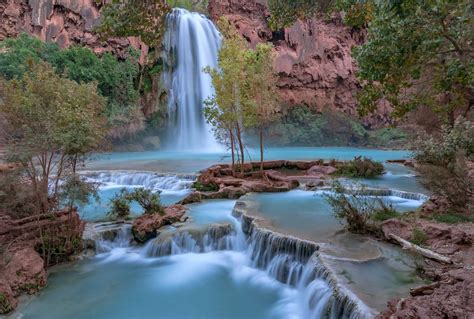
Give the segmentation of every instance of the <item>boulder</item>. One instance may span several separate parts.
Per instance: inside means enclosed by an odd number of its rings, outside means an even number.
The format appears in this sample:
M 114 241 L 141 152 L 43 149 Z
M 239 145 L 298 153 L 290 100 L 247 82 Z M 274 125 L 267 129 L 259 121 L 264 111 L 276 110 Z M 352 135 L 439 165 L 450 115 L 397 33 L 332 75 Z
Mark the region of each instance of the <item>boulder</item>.
M 186 211 L 185 207 L 181 205 L 175 205 L 165 208 L 165 215 L 155 214 L 145 214 L 141 216 L 134 220 L 132 228 L 132 233 L 134 238 L 137 242 L 144 243 L 153 238 L 157 237 L 157 232 L 161 227 L 173 224 L 174 223 L 182 221 Z

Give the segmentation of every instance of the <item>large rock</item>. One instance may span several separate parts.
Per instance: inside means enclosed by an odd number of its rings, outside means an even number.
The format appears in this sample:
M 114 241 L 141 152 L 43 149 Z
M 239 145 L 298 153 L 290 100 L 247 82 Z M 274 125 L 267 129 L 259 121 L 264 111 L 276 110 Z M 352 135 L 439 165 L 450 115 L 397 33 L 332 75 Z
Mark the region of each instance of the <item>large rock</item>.
M 26 247 L 15 252 L 9 257 L 11 258 L 3 267 L 0 273 L 0 313 L 6 313 L 12 310 L 16 307 L 18 302 L 16 298 L 22 293 L 32 294 L 37 292 L 46 285 L 47 276 L 44 267 L 44 261 L 34 249 L 30 247 Z
M 269 28 L 266 21 L 270 14 L 265 0 L 209 0 L 209 12 L 214 21 L 224 16 L 237 27 L 240 34 L 254 47 L 257 43 L 270 41 L 274 44 L 275 60 L 274 67 L 279 76 L 278 85 L 282 100 L 290 105 L 305 105 L 317 111 L 327 109 L 357 116 L 357 110 L 356 93 L 361 86 L 356 78 L 356 66 L 351 54 L 352 47 L 361 43 L 365 40 L 365 31 L 357 31 L 343 25 L 340 17 L 336 15 L 330 19 L 326 18 L 315 18 L 308 21 L 298 21 L 290 27 L 278 32 L 272 32 Z M 367 125 L 378 126 L 388 122 L 390 109 L 387 104 L 380 104 L 378 113 L 364 120 Z
M 134 220 L 132 228 L 132 232 L 135 240 L 141 243 L 144 243 L 153 238 L 157 237 L 157 232 L 161 227 L 173 224 L 174 223 L 182 221 L 186 210 L 185 206 L 179 205 L 175 205 L 165 208 L 165 215 L 155 214 L 145 214 L 141 216 Z

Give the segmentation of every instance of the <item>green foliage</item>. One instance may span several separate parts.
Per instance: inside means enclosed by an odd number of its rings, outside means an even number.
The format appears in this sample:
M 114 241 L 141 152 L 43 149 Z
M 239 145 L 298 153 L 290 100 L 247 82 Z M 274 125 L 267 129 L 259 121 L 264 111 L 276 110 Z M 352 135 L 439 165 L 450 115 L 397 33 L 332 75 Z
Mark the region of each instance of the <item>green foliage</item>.
M 107 99 L 107 106 L 106 113 L 110 124 L 117 126 L 132 122 L 136 113 L 140 107 L 138 102 L 139 92 L 134 86 L 139 74 L 138 55 L 132 50 L 124 61 L 120 61 L 111 54 L 106 53 L 99 57 L 88 48 L 75 46 L 62 50 L 55 44 L 43 42 L 22 32 L 16 39 L 6 39 L 0 43 L 0 75 L 8 80 L 19 79 L 28 71 L 30 63 L 46 62 L 52 65 L 57 73 L 80 84 L 85 83 L 96 83 L 98 92 Z
M 166 0 L 141 0 L 137 1 L 125 0 L 113 0 L 106 3 L 101 12 L 101 24 L 95 28 L 95 32 L 99 33 L 104 39 L 111 37 L 139 37 L 143 42 L 152 47 L 159 47 L 160 45 L 164 30 L 164 23 L 166 16 L 170 11 L 170 7 Z
M 394 108 L 393 116 L 402 117 L 410 111 L 422 105 L 427 106 L 439 114 L 440 118 L 453 124 L 455 111 L 466 114 L 470 110 L 472 102 L 474 72 L 473 51 L 471 50 L 473 37 L 472 20 L 472 1 L 411 0 L 398 2 L 373 2 L 376 6 L 368 28 L 368 42 L 354 49 L 354 53 L 359 69 L 358 75 L 364 85 L 359 97 L 360 106 L 359 111 L 363 115 L 376 110 L 378 101 L 383 98 L 387 99 Z
M 131 213 L 130 210 L 130 202 L 128 199 L 128 190 L 124 188 L 122 188 L 119 193 L 114 196 L 110 201 L 110 209 L 108 213 L 108 215 L 114 218 L 123 220 L 129 218 Z
M 59 193 L 59 197 L 60 201 L 67 205 L 68 207 L 72 207 L 74 205 L 82 206 L 87 204 L 90 202 L 91 196 L 97 203 L 100 199 L 98 193 L 98 189 L 99 185 L 91 182 L 87 182 L 77 174 L 73 173 L 65 177 L 61 184 Z
M 423 246 L 426 245 L 427 240 L 427 236 L 425 232 L 422 230 L 418 228 L 414 228 L 412 232 L 411 240 L 410 241 L 414 244 L 419 246 Z
M 382 200 L 380 203 L 380 209 L 374 212 L 371 217 L 374 221 L 380 222 L 393 218 L 397 218 L 401 216 L 401 214 L 397 211 L 390 205 L 386 205 Z
M 0 314 L 5 314 L 13 310 L 14 309 L 12 305 L 10 303 L 7 297 L 2 293 L 0 293 Z
M 128 193 L 127 199 L 130 201 L 134 201 L 138 203 L 144 210 L 144 214 L 154 214 L 156 213 L 160 215 L 164 215 L 165 213 L 163 205 L 161 203 L 159 194 L 148 189 L 142 188 L 138 188 Z
M 336 172 L 337 175 L 342 176 L 354 178 L 373 178 L 382 175 L 384 171 L 384 167 L 382 163 L 373 161 L 369 158 L 355 157 L 354 160 L 343 162 L 336 164 L 337 171 Z
M 441 223 L 454 224 L 461 223 L 474 222 L 474 218 L 472 216 L 468 216 L 464 214 L 448 213 L 444 213 L 440 214 L 436 214 L 432 216 L 432 219 L 436 221 Z
M 357 28 L 361 28 L 366 27 L 370 23 L 373 18 L 375 8 L 375 4 L 373 0 L 339 0 L 335 2 L 334 9 L 338 11 L 344 11 L 344 23 L 352 27 Z
M 207 9 L 209 2 L 208 0 L 167 0 L 168 5 L 174 8 L 183 8 L 193 12 L 199 12 L 203 14 L 207 14 L 208 10 Z
M 32 64 L 22 78 L 8 81 L 0 79 L 0 121 L 4 123 L 3 132 L 6 148 L 6 156 L 9 161 L 19 163 L 27 174 L 39 209 L 42 213 L 46 213 L 57 207 L 59 203 L 58 197 L 61 190 L 60 180 L 75 175 L 77 164 L 84 158 L 87 153 L 100 149 L 107 132 L 104 115 L 105 101 L 97 92 L 96 87 L 92 84 L 79 84 L 71 80 L 59 76 L 50 66 L 44 63 Z
M 396 212 L 392 207 L 385 204 L 381 198 L 372 196 L 366 196 L 365 187 L 360 185 L 353 188 L 345 188 L 340 182 L 336 181 L 333 186 L 333 193 L 324 195 L 325 199 L 332 208 L 334 214 L 337 219 L 345 223 L 349 231 L 363 234 L 368 233 L 379 234 L 380 231 L 377 222 L 389 218 L 395 217 Z
M 110 200 L 110 210 L 107 214 L 115 218 L 122 219 L 126 219 L 130 218 L 130 203 L 134 201 L 138 203 L 144 210 L 144 214 L 155 214 L 164 215 L 165 213 L 164 207 L 161 203 L 159 194 L 151 191 L 151 190 L 143 188 L 138 188 L 131 191 L 127 190 L 126 188 L 122 188 L 116 196 Z
M 274 122 L 267 128 L 266 132 L 267 138 L 271 144 L 275 144 L 279 146 L 291 145 L 308 146 L 346 146 L 350 145 L 377 146 L 397 145 L 402 139 L 400 131 L 395 129 L 387 130 L 395 133 L 392 135 L 366 130 L 359 122 L 346 115 L 329 111 L 324 111 L 320 113 L 313 112 L 308 106 L 296 106 L 283 113 L 285 114 L 279 120 Z
M 423 135 L 419 137 L 417 144 L 417 149 L 414 154 L 414 158 L 418 163 L 417 169 L 422 173 L 422 184 L 436 194 L 446 199 L 452 208 L 459 209 L 468 209 L 474 202 L 474 181 L 469 175 L 469 169 L 468 162 L 473 160 L 474 156 L 474 124 L 459 117 L 455 122 L 453 127 L 444 125 L 440 136 L 429 136 Z
M 372 146 L 383 147 L 406 147 L 408 138 L 408 134 L 404 132 L 400 129 L 391 127 L 387 127 L 385 128 L 381 128 L 373 131 L 369 131 L 369 139 L 368 144 Z
M 299 19 L 306 19 L 311 18 L 319 11 L 325 11 L 331 3 L 331 1 L 317 0 L 294 0 L 290 1 L 284 0 L 268 0 L 268 6 L 271 14 L 269 22 L 270 27 L 274 30 L 276 30 L 290 26 Z
M 198 181 L 193 184 L 193 189 L 194 187 L 197 191 L 210 192 L 218 191 L 220 186 L 214 183 L 204 184 Z

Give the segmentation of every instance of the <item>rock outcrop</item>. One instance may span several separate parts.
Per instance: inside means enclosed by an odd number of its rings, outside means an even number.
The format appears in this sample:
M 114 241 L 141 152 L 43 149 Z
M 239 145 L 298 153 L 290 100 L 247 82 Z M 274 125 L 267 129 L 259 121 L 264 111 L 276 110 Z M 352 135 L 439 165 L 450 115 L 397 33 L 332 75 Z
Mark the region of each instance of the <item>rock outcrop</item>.
M 75 210 L 71 212 L 62 212 L 32 216 L 20 219 L 15 219 L 8 215 L 0 212 L 0 245 L 2 249 L 0 261 L 0 314 L 9 312 L 17 306 L 17 297 L 24 293 L 29 294 L 36 293 L 46 285 L 47 277 L 45 268 L 50 264 L 65 260 L 71 255 L 81 249 L 81 238 L 84 228 L 84 224 Z M 43 260 L 38 251 L 41 251 L 42 235 L 50 239 L 47 245 L 54 245 L 61 253 L 56 256 L 52 255 Z M 77 243 L 76 247 L 73 242 Z
M 357 112 L 356 108 L 357 104 L 355 95 L 360 87 L 355 75 L 356 69 L 355 63 L 351 56 L 352 47 L 363 42 L 366 34 L 362 31 L 356 31 L 343 25 L 339 16 L 335 15 L 331 18 L 323 18 L 319 17 L 308 21 L 299 21 L 290 27 L 273 33 L 267 25 L 267 19 L 270 14 L 267 8 L 265 0 L 209 0 L 209 12 L 214 21 L 224 16 L 235 25 L 242 36 L 253 46 L 261 42 L 273 42 L 275 49 L 275 69 L 279 75 L 278 87 L 281 94 L 282 101 L 289 105 L 305 105 L 317 111 L 325 109 L 341 112 L 355 116 Z M 375 127 L 388 122 L 389 106 L 381 103 L 378 113 L 364 120 L 365 124 Z
M 300 183 L 305 183 L 307 186 L 314 187 L 324 186 L 330 175 L 336 172 L 336 168 L 330 164 L 336 164 L 337 162 L 332 163 L 321 160 L 309 161 L 296 161 L 277 160 L 263 162 L 263 172 L 260 171 L 260 162 L 252 162 L 244 165 L 244 173 L 238 172 L 232 173 L 231 165 L 227 164 L 214 165 L 200 172 L 195 184 L 197 190 L 186 197 L 180 203 L 184 205 L 200 201 L 204 199 L 237 199 L 246 194 L 252 192 L 286 192 L 294 189 L 300 186 Z
M 442 264 L 426 259 L 425 275 L 434 281 L 428 285 L 411 289 L 411 297 L 389 301 L 388 308 L 379 315 L 379 319 L 399 318 L 471 318 L 474 311 L 474 250 L 473 246 L 474 238 L 474 229 L 471 223 L 450 225 L 423 219 L 408 222 L 397 219 L 389 219 L 382 224 L 382 230 L 386 237 L 390 232 L 406 240 L 411 240 L 415 229 L 424 234 L 426 240 L 423 245 L 435 252 L 448 257 L 452 260 L 454 264 Z
M 170 225 L 174 223 L 182 221 L 186 211 L 185 207 L 181 205 L 175 205 L 165 208 L 165 215 L 155 214 L 144 214 L 133 221 L 132 233 L 136 241 L 140 243 L 144 243 L 153 238 L 157 237 L 157 230 L 165 226 Z
M 92 31 L 99 20 L 99 12 L 102 2 L 98 3 L 94 0 L 2 0 L 0 4 L 0 41 L 8 37 L 14 37 L 23 32 L 34 35 L 44 41 L 57 43 L 62 48 L 68 47 L 73 44 L 85 45 L 97 53 L 112 52 L 115 56 L 124 57 L 127 53 L 131 46 L 141 52 L 140 62 L 144 62 L 149 48 L 137 38 L 113 38 L 103 41 Z

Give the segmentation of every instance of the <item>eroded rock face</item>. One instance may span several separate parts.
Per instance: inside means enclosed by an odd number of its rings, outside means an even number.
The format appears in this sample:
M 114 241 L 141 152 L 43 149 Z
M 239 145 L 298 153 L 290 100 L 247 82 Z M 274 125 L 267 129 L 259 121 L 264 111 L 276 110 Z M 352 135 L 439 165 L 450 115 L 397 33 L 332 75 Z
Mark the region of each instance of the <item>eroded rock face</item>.
M 279 32 L 272 32 L 267 25 L 267 19 L 269 15 L 265 0 L 209 0 L 209 11 L 211 16 L 215 21 L 224 16 L 236 26 L 242 36 L 254 47 L 257 43 L 272 41 L 275 47 L 275 69 L 279 75 L 278 85 L 281 96 L 283 102 L 289 105 L 305 105 L 317 111 L 328 109 L 352 115 L 357 115 L 355 94 L 360 87 L 355 75 L 356 69 L 355 63 L 351 56 L 351 48 L 355 45 L 364 42 L 365 33 L 361 31 L 355 31 L 341 23 L 341 18 L 336 15 L 329 19 L 315 18 L 306 22 L 298 21 L 294 25 Z M 388 114 L 390 110 L 387 104 L 380 104 L 378 113 L 364 120 L 365 124 L 376 127 L 389 122 Z
M 186 210 L 185 206 L 179 205 L 174 205 L 169 207 L 165 208 L 165 213 L 162 217 L 160 214 L 145 214 L 141 216 L 134 220 L 132 228 L 132 232 L 135 240 L 141 243 L 144 243 L 153 238 L 157 237 L 157 230 L 164 226 L 170 225 L 177 222 L 182 221 Z
M 34 35 L 44 41 L 55 42 L 62 48 L 68 47 L 73 44 L 85 45 L 97 53 L 111 52 L 120 57 L 125 57 L 130 47 L 132 47 L 141 52 L 140 62 L 144 62 L 149 48 L 136 38 L 112 38 L 102 42 L 92 30 L 99 20 L 101 3 L 97 4 L 96 0 L 1 0 L 0 5 L 0 41 L 8 37 L 14 37 L 23 32 Z

